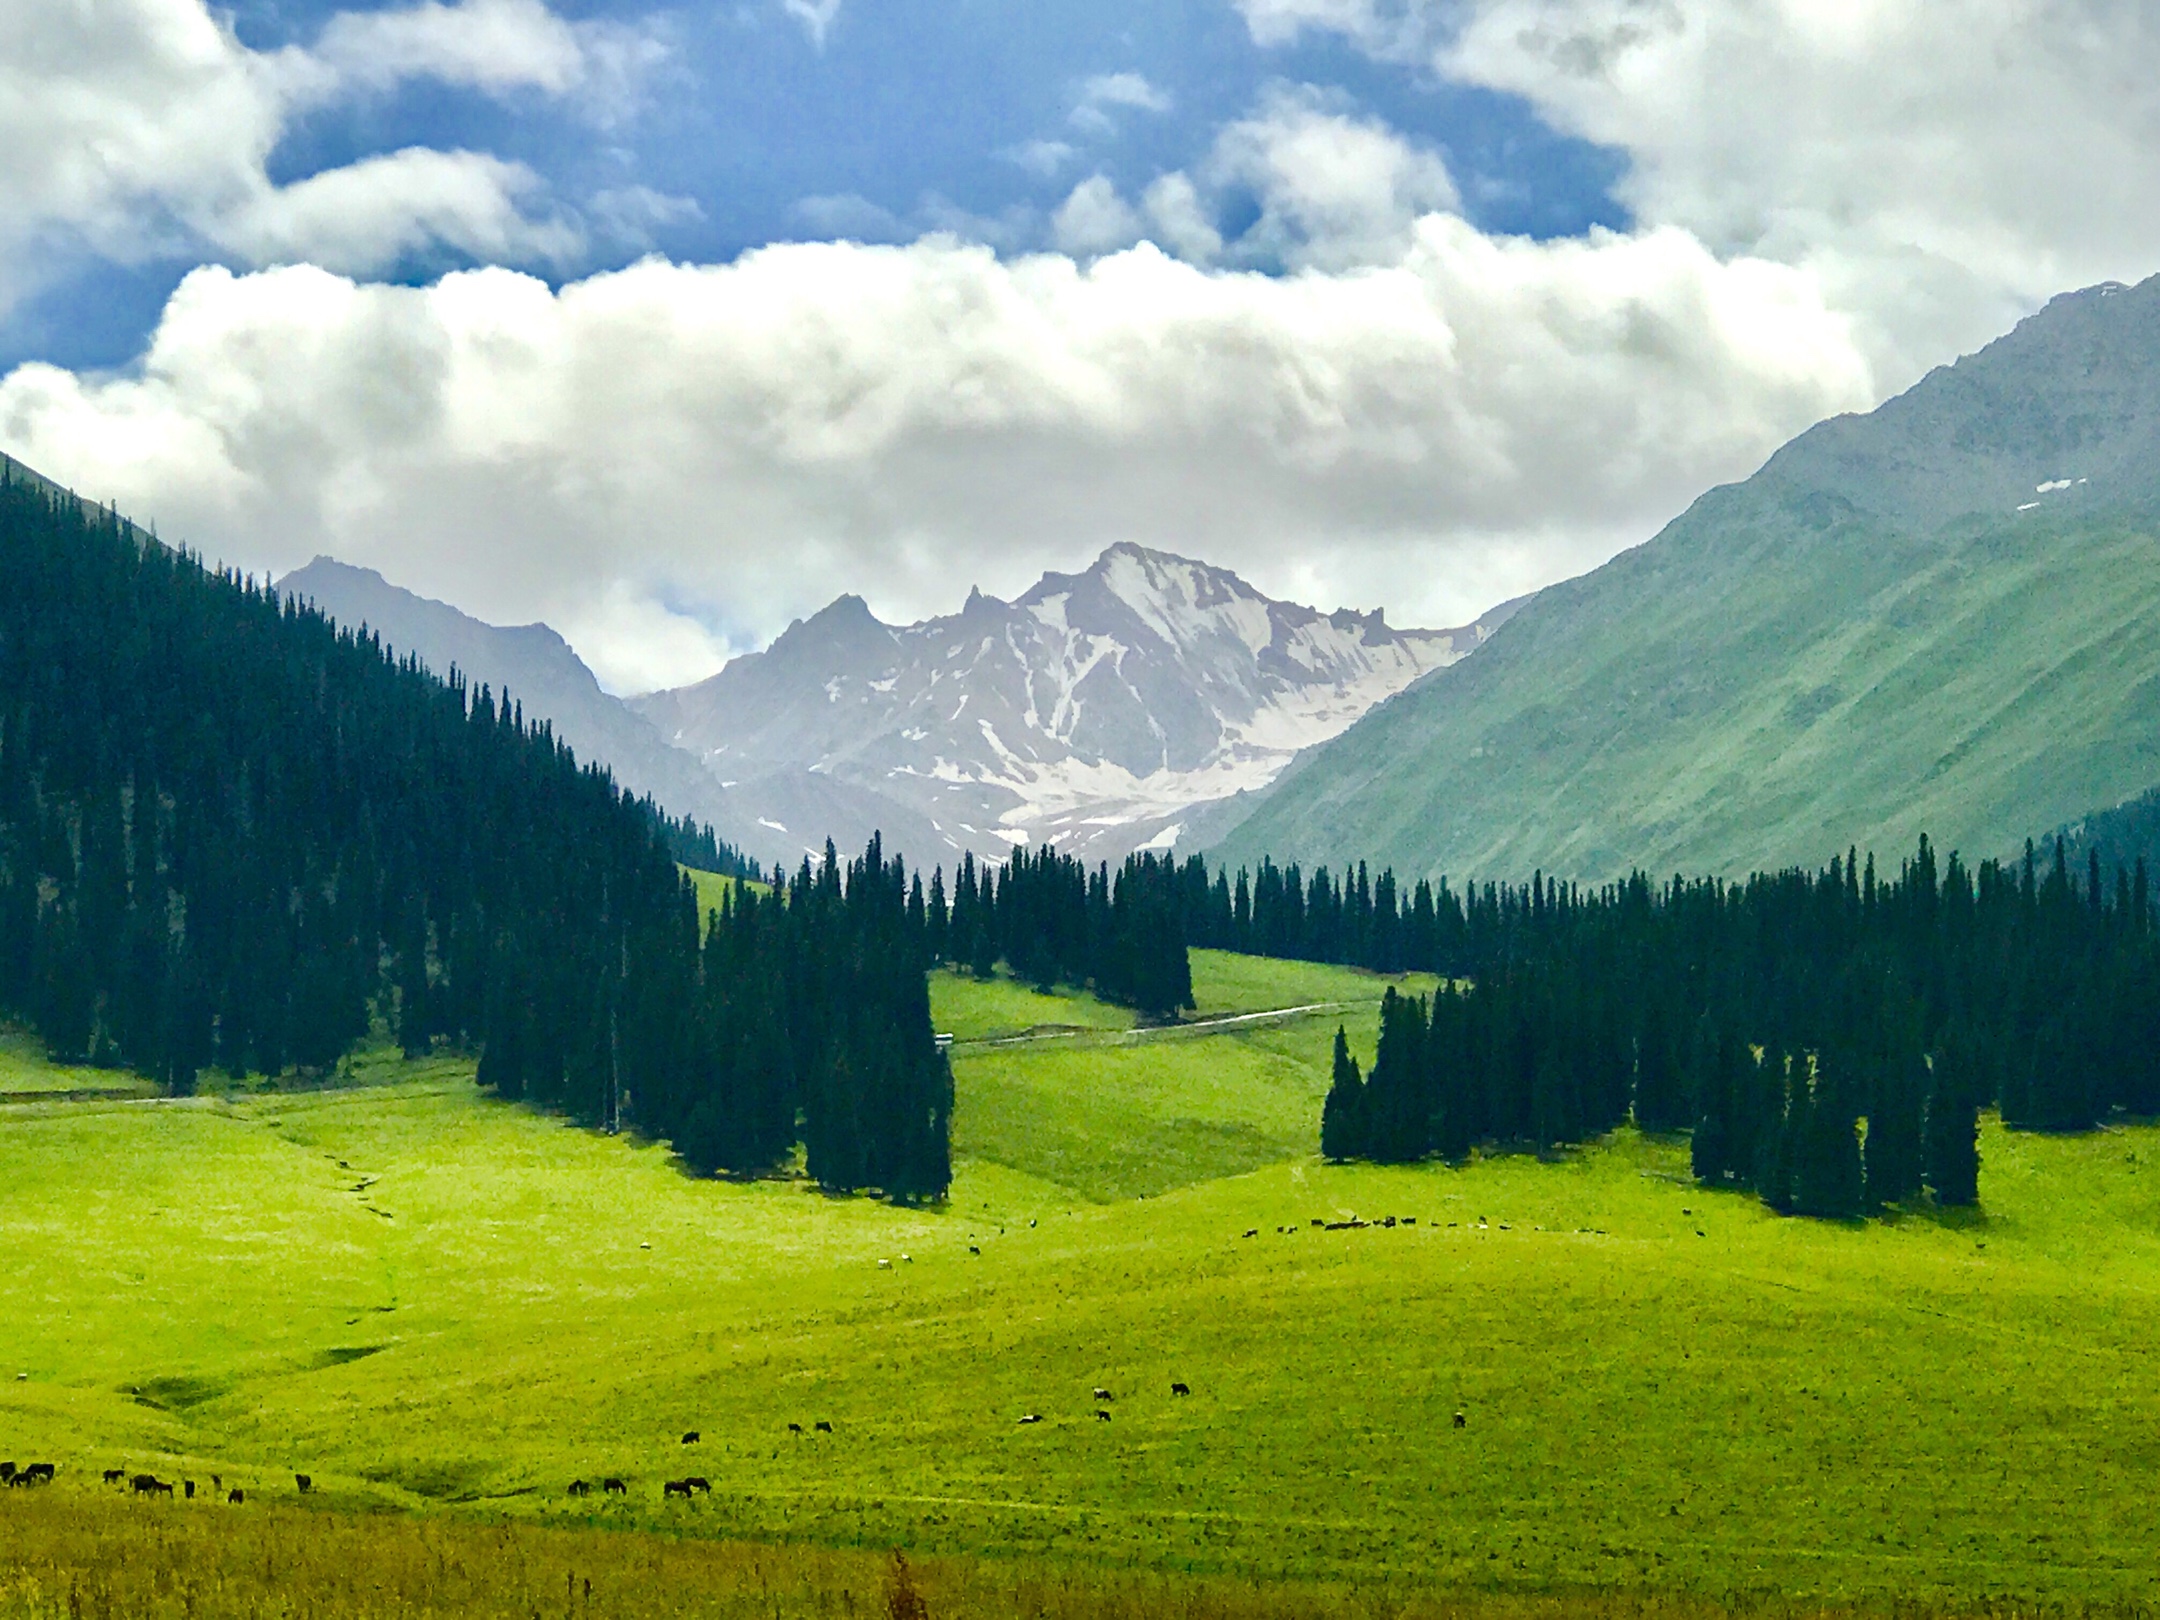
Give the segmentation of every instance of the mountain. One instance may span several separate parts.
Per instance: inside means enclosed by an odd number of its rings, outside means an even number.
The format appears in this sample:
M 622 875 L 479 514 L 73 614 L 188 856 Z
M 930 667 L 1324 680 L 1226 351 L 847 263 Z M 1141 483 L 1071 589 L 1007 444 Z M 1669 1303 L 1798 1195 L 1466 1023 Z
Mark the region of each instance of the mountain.
M 694 760 L 667 745 L 647 722 L 600 688 L 597 679 L 561 636 L 544 624 L 505 628 L 488 625 L 455 608 L 392 585 L 377 572 L 320 557 L 276 582 L 279 593 L 311 603 L 344 627 L 373 629 L 396 653 L 413 654 L 440 676 L 456 668 L 476 687 L 482 683 L 520 703 L 528 721 L 546 720 L 582 761 L 602 763 L 633 795 L 653 797 L 665 811 L 711 825 L 723 841 L 763 860 L 792 860 L 802 852 L 744 816 Z
M 735 797 L 768 822 L 797 825 L 779 803 L 809 778 L 893 805 L 918 825 L 897 839 L 919 864 L 946 861 L 962 849 L 1001 859 L 1015 844 L 1048 841 L 1083 859 L 1116 859 L 1138 847 L 1166 847 L 1209 805 L 1271 782 L 1298 751 L 1340 733 L 1375 703 L 1465 656 L 1515 609 L 1511 602 L 1461 630 L 1393 630 L 1379 613 L 1329 613 L 1268 599 L 1228 570 L 1126 544 L 1111 547 L 1083 574 L 1050 574 L 1012 603 L 973 592 L 959 614 L 897 628 L 880 622 L 859 597 L 845 596 L 703 683 L 631 701 L 671 743 L 697 754 Z
M 1871 414 L 1828 420 L 1786 445 L 1750 480 L 1710 491 L 1651 541 L 1581 578 L 1540 593 L 1472 660 L 1402 694 L 1308 757 L 1220 843 L 1225 860 L 1376 861 L 1413 875 L 1610 877 L 1631 868 L 1725 871 L 1820 860 L 1851 845 L 1906 851 L 1922 831 L 1977 858 L 2160 783 L 2160 277 L 2133 288 L 2111 284 L 2060 297 L 1986 349 L 1936 371 Z

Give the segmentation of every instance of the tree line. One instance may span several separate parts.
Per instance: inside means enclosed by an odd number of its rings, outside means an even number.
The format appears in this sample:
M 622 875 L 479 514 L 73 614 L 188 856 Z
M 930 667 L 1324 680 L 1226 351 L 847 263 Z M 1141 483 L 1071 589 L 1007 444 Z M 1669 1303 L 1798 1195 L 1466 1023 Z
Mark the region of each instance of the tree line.
M 1194 1004 L 1179 871 L 1168 856 L 1147 852 L 1128 856 L 1113 876 L 1106 862 L 1089 871 L 1081 861 L 1046 845 L 1034 853 L 1018 848 L 1006 863 L 977 865 L 971 853 L 963 856 L 948 899 L 940 867 L 923 902 L 928 959 L 988 976 L 1002 960 L 1015 977 L 1046 988 L 1061 984 L 1084 987 L 1155 1017 L 1170 1017 Z
M 386 655 L 378 638 L 340 630 L 312 608 L 151 541 L 112 514 L 0 476 L 0 1011 L 35 1030 L 56 1060 L 132 1067 L 185 1094 L 212 1068 L 235 1077 L 328 1067 L 379 1028 L 416 1054 L 444 1041 L 479 1053 L 482 1078 L 501 1095 L 675 1140 L 695 1165 L 751 1169 L 780 1162 L 799 1140 L 825 1185 L 934 1197 L 949 1181 L 950 1073 L 930 1031 L 920 928 L 898 867 L 875 844 L 843 874 L 833 854 L 770 899 L 736 903 L 702 941 L 694 893 L 674 858 L 686 837 L 704 855 L 705 836 L 626 794 L 508 700 Z M 780 1079 L 746 1086 L 744 1051 Z
M 2105 876 L 2096 850 L 2080 875 L 2057 842 L 2050 860 L 1943 864 L 1925 838 L 1891 880 L 1852 853 L 1821 870 L 1653 884 L 1643 876 L 1593 891 L 1545 880 L 1469 891 L 1446 980 L 1432 999 L 1387 994 L 1371 1074 L 1363 1075 L 1340 1040 L 1321 1136 L 1328 1155 L 1393 1161 L 1462 1156 L 1481 1143 L 1565 1144 L 1587 1140 L 1631 1119 L 1647 1131 L 1690 1131 L 1693 1172 L 1704 1184 L 1750 1189 L 1781 1212 L 1848 1216 L 1931 1192 L 1944 1205 L 1976 1200 L 1978 1111 L 1994 1104 L 2013 1128 L 2088 1130 L 2112 1110 L 2160 1113 L 2160 955 L 2144 864 Z

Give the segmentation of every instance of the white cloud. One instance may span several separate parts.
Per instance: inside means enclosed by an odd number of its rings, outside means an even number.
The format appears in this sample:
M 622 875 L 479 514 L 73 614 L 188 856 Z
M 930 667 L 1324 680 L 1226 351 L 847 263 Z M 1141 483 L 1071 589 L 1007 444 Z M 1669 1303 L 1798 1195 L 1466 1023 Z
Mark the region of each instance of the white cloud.
M 801 22 L 816 48 L 822 49 L 826 38 L 841 9 L 842 0 L 784 0 L 784 11 Z
M 575 29 L 537 0 L 465 0 L 452 6 L 426 0 L 421 4 L 393 10 L 339 13 L 324 27 L 312 54 L 346 84 L 380 90 L 410 79 L 428 77 L 498 93 L 527 86 L 560 95 L 574 89 L 586 75 L 586 53 Z
M 275 570 L 328 551 L 504 623 L 546 617 L 619 682 L 683 680 L 847 588 L 892 616 L 951 610 L 965 581 L 1008 592 L 1121 536 L 1213 557 L 1322 604 L 1386 602 L 1397 620 L 1456 621 L 1495 598 L 1596 560 L 1820 415 L 1870 397 L 1866 367 L 1807 275 L 1757 260 L 1721 262 L 1678 230 L 1543 245 L 1486 238 L 1455 217 L 1421 220 L 1395 261 L 1342 274 L 1205 271 L 1144 246 L 1081 265 L 929 239 L 906 247 L 784 245 L 718 268 L 645 263 L 553 290 L 507 269 L 457 274 L 425 288 L 357 284 L 315 269 L 194 273 L 177 292 L 137 374 L 96 378 L 30 365 L 0 381 L 0 447 L 225 559 Z
M 1222 254 L 1225 245 L 1211 213 L 1190 178 L 1181 172 L 1158 177 L 1147 189 L 1143 201 L 1152 239 L 1182 258 L 1197 264 L 1210 264 Z
M 1085 256 L 1128 246 L 1145 236 L 1202 265 L 1221 258 L 1261 267 L 1344 269 L 1400 259 L 1420 217 L 1457 210 L 1460 201 L 1443 159 L 1352 109 L 1346 98 L 1310 87 L 1279 84 L 1266 87 L 1254 112 L 1222 128 L 1206 158 L 1190 173 L 1179 171 L 1157 177 L 1142 196 L 1145 221 L 1100 174 L 1077 186 L 1053 218 L 1053 241 L 1061 250 Z M 1226 243 L 1217 224 L 1232 197 L 1258 204 L 1258 215 L 1234 243 Z
M 1007 150 L 1002 156 L 1026 171 L 1044 179 L 1053 178 L 1077 156 L 1077 149 L 1067 142 L 1037 138 Z
M 1887 385 L 1994 334 L 2054 292 L 2107 279 L 2137 280 L 2160 264 L 2160 15 L 2142 0 L 1452 0 L 1236 0 L 1256 40 L 1283 44 L 1305 29 L 1333 31 L 1382 57 L 1420 51 L 1444 78 L 1522 95 L 1553 126 L 1622 151 L 1629 161 L 1618 194 L 1644 226 L 1679 225 L 1723 255 L 1757 255 L 1809 270 L 1834 305 L 1851 311 Z
M 439 246 L 489 262 L 565 262 L 583 248 L 582 232 L 568 223 L 528 217 L 518 199 L 542 190 L 539 178 L 526 168 L 481 154 L 414 148 L 367 159 L 281 187 L 266 187 L 204 225 L 207 235 L 258 263 L 306 262 L 357 274 Z
M 1394 59 L 1416 53 L 1426 42 L 1433 26 L 1428 13 L 1438 10 L 1435 0 L 1233 0 L 1255 42 L 1266 47 L 1292 44 L 1306 31 L 1338 33 L 1375 55 Z
M 1070 116 L 1071 123 L 1077 128 L 1098 136 L 1113 133 L 1117 125 L 1111 114 L 1115 109 L 1160 114 L 1169 111 L 1173 104 L 1171 96 L 1139 74 L 1127 71 L 1090 77 L 1082 84 Z
M 1254 114 L 1225 128 L 1201 172 L 1213 188 L 1242 187 L 1259 199 L 1263 212 L 1241 243 L 1248 255 L 1269 262 L 1340 267 L 1394 257 L 1402 251 L 1416 219 L 1428 213 L 1455 211 L 1460 201 L 1443 161 L 1376 121 L 1356 116 L 1340 99 L 1307 87 L 1270 86 Z
M 1051 219 L 1053 239 L 1059 251 L 1079 257 L 1093 256 L 1134 245 L 1143 232 L 1140 219 L 1107 178 L 1099 174 L 1077 185 Z
M 598 229 L 611 241 L 624 245 L 645 248 L 654 247 L 654 233 L 703 220 L 703 210 L 694 198 L 663 193 L 640 184 L 602 190 L 589 199 L 585 211 Z
M 445 248 L 526 262 L 550 262 L 575 243 L 573 230 L 520 209 L 538 191 L 529 170 L 476 153 L 409 151 L 387 154 L 281 186 L 269 179 L 268 162 L 299 109 L 422 75 L 496 92 L 519 86 L 618 107 L 665 47 L 655 30 L 564 23 L 535 0 L 474 0 L 331 18 L 314 49 L 250 50 L 199 0 L 104 0 L 103 4 L 18 7 L 0 72 L 0 305 L 25 290 L 52 249 L 71 245 L 123 261 L 206 246 L 262 261 L 311 256 L 356 272 L 384 268 L 411 252 Z

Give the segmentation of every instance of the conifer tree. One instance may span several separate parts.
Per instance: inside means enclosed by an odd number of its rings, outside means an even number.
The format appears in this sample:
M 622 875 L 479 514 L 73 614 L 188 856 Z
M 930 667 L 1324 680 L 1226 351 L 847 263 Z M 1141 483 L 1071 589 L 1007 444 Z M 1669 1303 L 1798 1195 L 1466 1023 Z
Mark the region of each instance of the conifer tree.
M 1357 1062 L 1349 1053 L 1345 1029 L 1339 1025 L 1333 1048 L 1332 1082 L 1323 1105 L 1321 1129 L 1321 1152 L 1332 1161 L 1363 1157 L 1368 1149 L 1365 1114 L 1365 1090 Z

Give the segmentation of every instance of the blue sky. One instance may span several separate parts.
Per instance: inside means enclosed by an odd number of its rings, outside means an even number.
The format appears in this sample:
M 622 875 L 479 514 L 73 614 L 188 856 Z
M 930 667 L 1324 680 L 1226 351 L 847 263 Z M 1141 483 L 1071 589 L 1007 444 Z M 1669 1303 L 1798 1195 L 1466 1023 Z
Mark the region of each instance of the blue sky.
M 1226 0 L 848 0 L 821 33 L 776 0 L 657 9 L 632 3 L 554 5 L 566 20 L 656 26 L 669 50 L 629 112 L 602 118 L 531 89 L 492 96 L 426 79 L 327 103 L 291 121 L 268 160 L 269 177 L 280 184 L 403 147 L 468 148 L 523 162 L 545 177 L 559 206 L 591 212 L 593 198 L 634 186 L 695 204 L 625 240 L 596 229 L 576 262 L 533 267 L 556 282 L 656 251 L 684 261 L 723 261 L 764 243 L 844 235 L 905 240 L 952 217 L 1019 249 L 1039 245 L 1040 223 L 1079 181 L 1100 172 L 1128 193 L 1203 159 L 1220 128 L 1249 111 L 1270 82 L 1315 86 L 1443 158 L 1459 187 L 1463 215 L 1485 231 L 1548 238 L 1630 223 L 1612 191 L 1625 155 L 1553 132 L 1520 97 L 1444 80 L 1418 61 L 1380 61 L 1337 35 L 1307 31 L 1290 43 L 1263 46 Z M 0 372 L 27 358 L 91 369 L 121 365 L 136 356 L 176 282 L 199 262 L 242 262 L 193 243 L 184 251 L 133 262 L 86 253 L 0 320 Z M 239 42 L 259 53 L 313 45 L 333 14 L 379 8 L 324 0 L 240 0 L 229 11 Z M 1168 103 L 1161 111 L 1113 105 L 1075 121 L 1089 80 L 1137 74 Z M 395 264 L 390 279 L 421 282 L 474 258 L 439 248 Z M 1023 158 L 1069 146 L 1060 162 Z M 1240 200 L 1225 203 L 1234 228 Z

